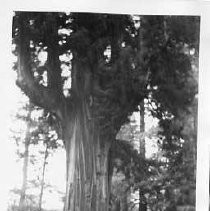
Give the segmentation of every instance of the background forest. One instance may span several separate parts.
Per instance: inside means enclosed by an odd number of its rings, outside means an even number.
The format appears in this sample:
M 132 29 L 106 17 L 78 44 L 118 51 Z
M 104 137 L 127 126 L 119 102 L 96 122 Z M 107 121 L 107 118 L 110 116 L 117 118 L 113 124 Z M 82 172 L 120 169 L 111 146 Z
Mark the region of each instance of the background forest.
M 11 141 L 17 144 L 17 156 L 23 165 L 22 186 L 10 191 L 13 198 L 9 205 L 8 210 L 48 210 L 43 199 L 49 191 L 66 204 L 64 210 L 77 210 L 69 203 L 73 200 L 81 210 L 96 210 L 125 211 L 129 210 L 150 211 L 170 211 L 195 210 L 196 143 L 197 135 L 198 68 L 199 24 L 199 17 L 187 16 L 150 16 L 71 13 L 44 13 L 16 12 L 13 21 L 13 50 L 15 58 L 14 69 L 17 73 L 17 84 L 27 97 L 21 105 L 14 117 L 15 126 L 11 130 Z M 58 151 L 66 151 L 67 167 L 67 181 L 61 176 L 63 185 L 67 184 L 66 190 L 46 182 L 47 178 L 48 165 L 51 157 L 55 156 Z M 72 170 L 74 166 L 71 162 L 78 159 L 74 172 L 82 178 L 90 178 L 93 184 L 96 176 L 96 184 L 107 184 L 106 198 L 107 202 L 103 204 L 103 194 L 91 199 L 92 203 L 78 201 L 77 194 L 82 198 L 86 198 L 82 191 L 78 193 L 78 187 L 85 187 L 86 183 L 74 180 L 70 181 Z M 93 166 L 96 159 L 96 166 L 91 173 L 86 170 L 82 173 L 82 166 Z M 68 184 L 75 184 L 73 198 L 68 193 Z M 101 155 L 99 162 L 95 157 L 93 149 Z M 103 193 L 104 189 L 96 185 L 99 193 Z M 83 155 L 89 163 L 81 163 Z M 74 142 L 83 144 L 74 145 L 79 147 L 72 148 Z M 88 151 L 92 156 L 87 155 L 82 150 Z M 94 205 L 92 201 L 97 201 L 99 205 Z

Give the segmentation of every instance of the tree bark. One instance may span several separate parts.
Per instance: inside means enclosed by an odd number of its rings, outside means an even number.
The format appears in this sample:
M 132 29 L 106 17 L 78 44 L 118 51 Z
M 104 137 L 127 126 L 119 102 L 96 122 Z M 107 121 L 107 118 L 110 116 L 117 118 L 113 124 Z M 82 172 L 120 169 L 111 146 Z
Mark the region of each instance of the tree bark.
M 122 203 L 121 207 L 122 205 L 121 211 L 128 211 L 128 199 L 127 192 L 125 192 L 122 198 L 121 205 Z
M 97 122 L 93 119 L 89 119 L 87 113 L 87 103 L 81 102 L 75 108 L 71 115 L 71 118 L 66 118 L 63 125 L 63 130 L 65 143 L 67 164 L 67 179 L 66 188 L 65 211 L 107 211 L 109 203 L 109 179 L 108 158 L 110 147 L 110 141 L 104 139 L 106 138 L 100 134 L 100 130 Z

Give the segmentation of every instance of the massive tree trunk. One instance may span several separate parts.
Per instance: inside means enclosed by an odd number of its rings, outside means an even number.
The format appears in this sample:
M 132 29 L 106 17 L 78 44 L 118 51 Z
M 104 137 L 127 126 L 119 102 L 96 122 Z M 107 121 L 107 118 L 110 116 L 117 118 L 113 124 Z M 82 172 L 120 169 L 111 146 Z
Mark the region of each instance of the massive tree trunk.
M 110 141 L 106 140 L 105 136 L 101 135 L 99 127 L 97 123 L 94 119 L 89 119 L 87 113 L 87 104 L 84 102 L 77 105 L 70 116 L 65 118 L 63 129 L 66 150 L 67 166 L 67 177 L 66 190 L 65 211 L 107 211 L 109 202 L 109 181 L 108 157 L 110 146 Z

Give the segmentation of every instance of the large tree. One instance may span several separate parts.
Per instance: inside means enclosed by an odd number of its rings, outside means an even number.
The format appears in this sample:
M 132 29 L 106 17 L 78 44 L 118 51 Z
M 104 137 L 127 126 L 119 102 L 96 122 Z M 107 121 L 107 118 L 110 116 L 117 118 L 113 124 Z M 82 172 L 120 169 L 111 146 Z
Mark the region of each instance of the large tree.
M 176 103 L 177 107 L 182 107 L 188 104 L 194 94 L 193 89 L 189 91 L 188 80 L 191 67 L 190 59 L 185 52 L 186 49 L 197 49 L 198 41 L 198 19 L 194 17 L 135 16 L 123 15 L 75 13 L 57 13 L 15 12 L 13 24 L 13 39 L 16 46 L 15 54 L 18 58 L 17 67 L 17 84 L 33 103 L 52 113 L 57 119 L 60 126 L 59 131 L 65 144 L 67 161 L 67 179 L 66 188 L 65 211 L 83 210 L 90 211 L 104 211 L 108 210 L 111 177 L 110 148 L 121 126 L 128 120 L 128 116 L 137 109 L 140 102 L 148 96 L 154 96 L 155 101 L 160 107 L 159 115 L 171 113 L 175 115 L 177 111 L 171 104 Z M 44 55 L 47 59 L 43 61 Z

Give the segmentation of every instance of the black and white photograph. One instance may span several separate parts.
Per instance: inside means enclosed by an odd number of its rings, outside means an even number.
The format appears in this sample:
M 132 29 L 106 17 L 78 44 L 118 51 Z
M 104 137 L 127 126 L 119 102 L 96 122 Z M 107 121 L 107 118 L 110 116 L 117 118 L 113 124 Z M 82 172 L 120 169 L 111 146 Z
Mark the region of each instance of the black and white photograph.
M 9 50 L 10 54 L 8 74 L 2 77 L 3 99 L 1 131 L 1 159 L 6 177 L 1 181 L 2 191 L 0 209 L 4 211 L 196 211 L 206 211 L 202 208 L 198 208 L 198 198 L 209 203 L 209 156 L 202 148 L 209 148 L 204 144 L 204 131 L 199 129 L 203 124 L 204 110 L 200 111 L 200 97 L 206 96 L 203 90 L 204 84 L 200 82 L 205 75 L 200 76 L 203 52 L 201 48 L 202 24 L 202 16 L 200 12 L 184 14 L 121 12 L 105 11 L 63 10 L 57 9 L 51 10 L 27 9 L 15 8 L 10 14 Z M 200 175 L 204 170 L 203 183 Z

